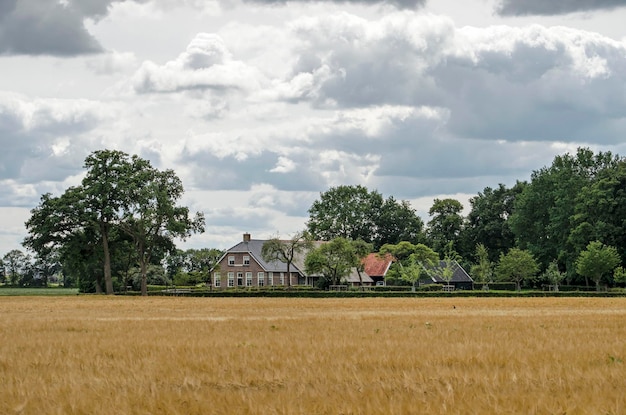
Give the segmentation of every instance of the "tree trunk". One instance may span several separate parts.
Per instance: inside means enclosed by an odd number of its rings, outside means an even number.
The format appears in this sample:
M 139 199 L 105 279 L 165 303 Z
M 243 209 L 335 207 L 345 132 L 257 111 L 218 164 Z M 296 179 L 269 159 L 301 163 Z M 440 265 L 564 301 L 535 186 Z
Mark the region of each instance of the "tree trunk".
M 140 266 L 141 270 L 141 294 L 142 296 L 146 296 L 148 295 L 147 286 L 147 263 L 148 261 L 145 254 L 141 253 L 141 262 Z
M 114 294 L 111 272 L 111 262 L 108 237 L 108 232 L 105 225 L 101 225 L 102 241 L 103 246 L 104 262 L 104 275 L 106 291 L 106 295 L 110 295 Z
M 291 262 L 287 261 L 287 289 L 290 289 L 291 287 L 291 278 L 290 267 L 290 263 Z

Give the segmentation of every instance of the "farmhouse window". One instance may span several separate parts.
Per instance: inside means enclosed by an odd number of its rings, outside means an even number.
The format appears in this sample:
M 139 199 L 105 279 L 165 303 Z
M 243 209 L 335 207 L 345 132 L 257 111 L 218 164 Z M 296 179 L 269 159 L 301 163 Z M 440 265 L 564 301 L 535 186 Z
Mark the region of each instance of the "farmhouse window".
M 243 273 L 239 272 L 237 274 L 237 286 L 243 286 Z
M 246 272 L 246 286 L 248 287 L 252 286 L 252 272 Z
M 268 272 L 268 285 L 273 286 L 274 284 L 273 272 Z
M 248 256 L 244 256 L 243 258 L 243 262 L 244 266 L 249 266 L 250 264 L 250 257 Z
M 228 272 L 228 287 L 234 287 L 234 273 L 232 272 Z
M 228 264 L 229 266 L 233 266 L 235 263 L 235 257 L 233 256 L 229 256 L 228 259 Z
M 216 287 L 220 287 L 221 285 L 221 277 L 219 272 L 215 272 L 214 275 L 214 286 Z
M 258 286 L 263 286 L 265 285 L 264 276 L 264 272 L 258 272 L 257 276 Z

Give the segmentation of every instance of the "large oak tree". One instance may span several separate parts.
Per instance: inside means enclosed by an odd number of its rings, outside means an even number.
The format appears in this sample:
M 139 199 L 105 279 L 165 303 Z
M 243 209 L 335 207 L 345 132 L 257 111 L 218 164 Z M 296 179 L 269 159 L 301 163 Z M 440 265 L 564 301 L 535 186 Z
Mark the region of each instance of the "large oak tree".
M 101 262 L 106 294 L 114 294 L 111 266 L 111 234 L 120 237 L 123 232 L 131 237 L 137 250 L 140 266 L 144 267 L 158 249 L 170 249 L 173 237 L 187 237 L 190 233 L 203 231 L 204 218 L 199 213 L 194 220 L 189 218 L 187 208 L 176 206 L 176 201 L 182 196 L 183 190 L 181 182 L 172 171 L 162 172 L 152 167 L 148 161 L 116 150 L 101 150 L 90 154 L 85 161 L 86 174 L 80 186 L 68 188 L 60 197 L 53 197 L 49 194 L 42 195 L 40 205 L 31 210 L 31 216 L 26 223 L 29 234 L 23 244 L 43 256 L 49 255 L 54 249 L 60 251 L 62 263 L 73 264 Z M 96 292 L 101 285 L 96 283 Z

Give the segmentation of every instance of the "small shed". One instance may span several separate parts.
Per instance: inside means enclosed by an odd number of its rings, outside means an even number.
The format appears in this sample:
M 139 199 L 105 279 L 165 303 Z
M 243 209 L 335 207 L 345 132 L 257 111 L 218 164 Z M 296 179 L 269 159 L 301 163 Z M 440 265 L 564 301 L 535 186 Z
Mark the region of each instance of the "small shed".
M 441 260 L 438 265 L 430 268 L 428 270 L 427 276 L 420 280 L 420 285 L 433 284 L 440 284 L 453 286 L 455 290 L 472 290 L 474 282 L 471 277 L 457 261 L 453 260 L 451 263 Z M 444 271 L 447 267 L 451 267 L 453 272 L 450 281 L 446 282 L 442 276 Z

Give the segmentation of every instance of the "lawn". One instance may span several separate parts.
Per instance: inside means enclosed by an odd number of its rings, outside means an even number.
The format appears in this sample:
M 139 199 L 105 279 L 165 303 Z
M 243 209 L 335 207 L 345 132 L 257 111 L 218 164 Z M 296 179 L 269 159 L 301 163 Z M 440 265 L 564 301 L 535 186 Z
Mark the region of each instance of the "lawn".
M 78 289 L 74 288 L 20 288 L 4 287 L 0 287 L 0 296 L 60 296 L 75 295 L 78 293 Z
M 2 381 L 1 414 L 432 414 L 625 414 L 626 298 L 395 298 L 327 299 L 285 298 L 158 298 L 74 296 L 70 297 L 7 297 L 0 300 L 0 377 Z

